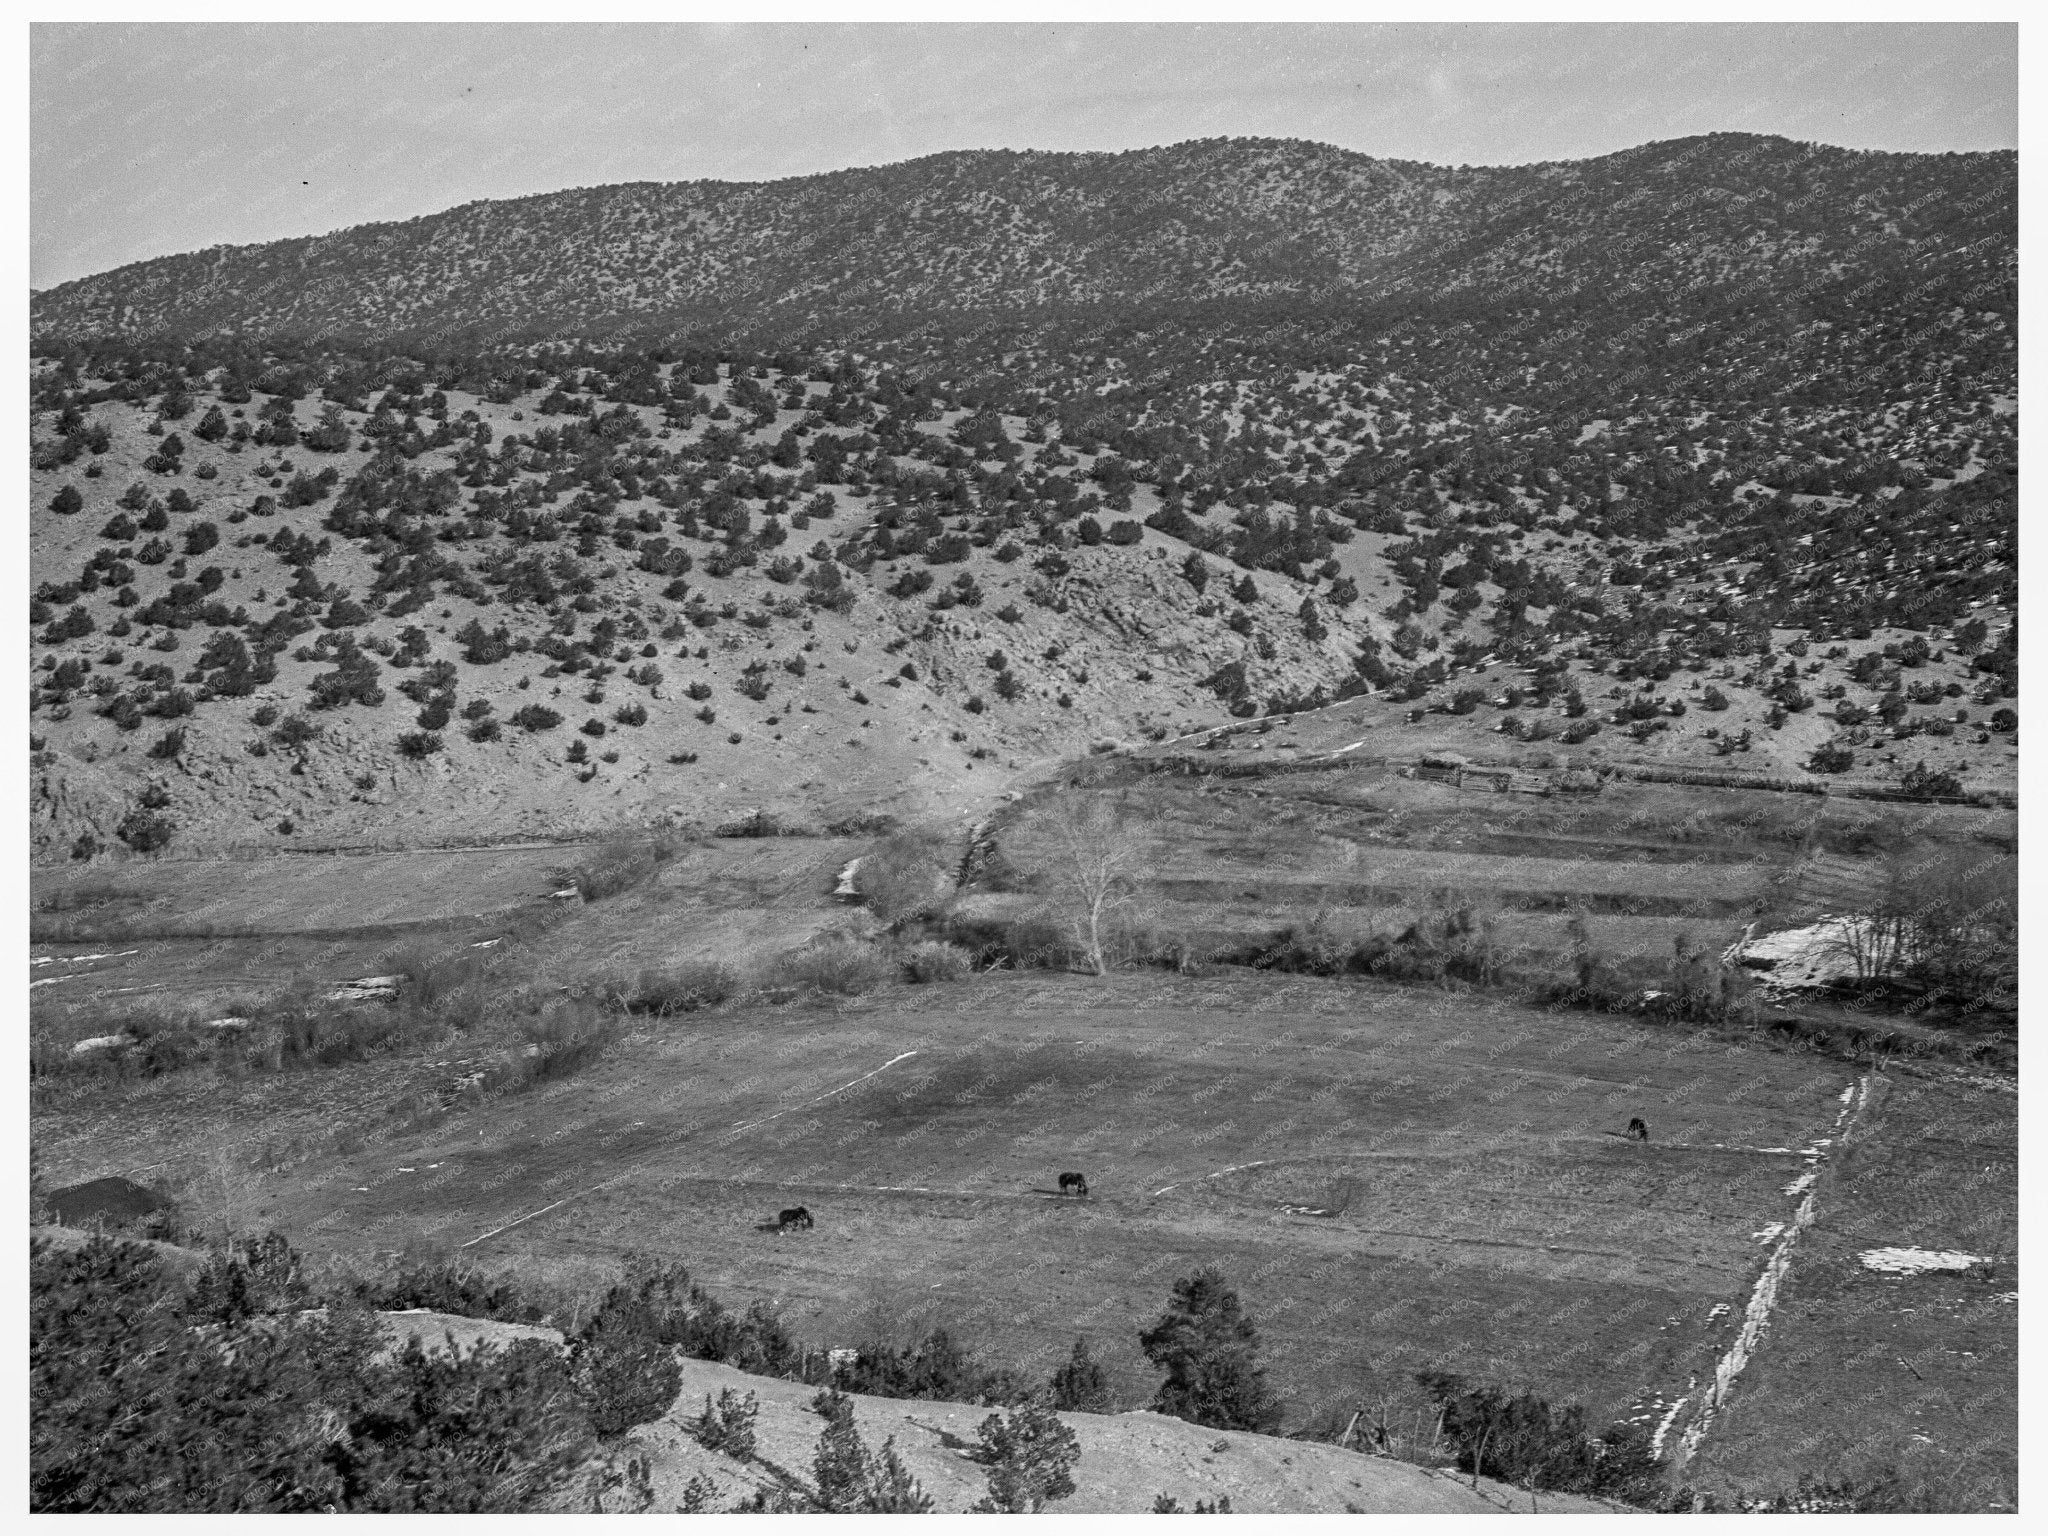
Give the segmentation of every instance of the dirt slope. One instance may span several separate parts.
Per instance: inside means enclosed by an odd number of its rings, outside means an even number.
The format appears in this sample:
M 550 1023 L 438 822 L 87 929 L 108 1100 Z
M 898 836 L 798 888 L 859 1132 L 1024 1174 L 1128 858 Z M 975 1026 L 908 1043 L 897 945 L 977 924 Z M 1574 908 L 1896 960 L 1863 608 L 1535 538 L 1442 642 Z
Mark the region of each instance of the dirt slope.
M 1409 1464 L 1323 1444 L 1204 1428 L 1146 1411 L 1110 1415 L 1062 1413 L 1082 1446 L 1074 1494 L 1054 1506 L 1059 1513 L 1147 1513 L 1161 1492 L 1187 1507 L 1228 1495 L 1234 1512 L 1343 1512 L 1472 1514 L 1529 1510 L 1529 1494 L 1484 1479 L 1456 1478 Z M 774 1480 L 760 1468 L 702 1448 L 687 1432 L 706 1397 L 728 1387 L 759 1398 L 758 1455 L 806 1481 L 821 1420 L 808 1406 L 817 1389 L 795 1382 L 752 1376 L 720 1364 L 684 1361 L 683 1391 L 670 1415 L 633 1433 L 634 1448 L 650 1458 L 656 1510 L 672 1510 L 691 1476 L 704 1476 L 718 1485 L 713 1507 L 725 1506 Z M 855 1420 L 871 1450 L 893 1435 L 899 1455 L 943 1512 L 965 1511 L 987 1492 L 983 1469 L 969 1458 L 979 1424 L 993 1409 L 963 1404 L 891 1399 L 853 1394 Z M 1606 1506 L 1578 1497 L 1537 1495 L 1541 1511 L 1605 1512 Z

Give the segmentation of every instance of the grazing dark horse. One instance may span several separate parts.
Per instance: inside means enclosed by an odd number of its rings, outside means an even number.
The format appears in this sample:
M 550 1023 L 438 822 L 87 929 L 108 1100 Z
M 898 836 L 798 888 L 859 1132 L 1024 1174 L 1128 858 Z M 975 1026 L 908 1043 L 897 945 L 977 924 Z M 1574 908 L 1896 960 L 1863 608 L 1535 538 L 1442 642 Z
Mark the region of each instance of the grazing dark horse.
M 1058 1181 L 1061 1194 L 1075 1193 L 1085 1198 L 1089 1193 L 1087 1181 L 1083 1174 L 1076 1172 L 1061 1173 Z
M 1641 1118 L 1637 1117 L 1630 1120 L 1626 1133 L 1627 1139 L 1646 1142 L 1649 1138 L 1648 1130 L 1645 1122 Z
M 809 1229 L 814 1226 L 813 1218 L 806 1208 L 800 1206 L 795 1208 L 788 1208 L 780 1211 L 776 1223 L 778 1233 L 787 1231 L 793 1228 Z

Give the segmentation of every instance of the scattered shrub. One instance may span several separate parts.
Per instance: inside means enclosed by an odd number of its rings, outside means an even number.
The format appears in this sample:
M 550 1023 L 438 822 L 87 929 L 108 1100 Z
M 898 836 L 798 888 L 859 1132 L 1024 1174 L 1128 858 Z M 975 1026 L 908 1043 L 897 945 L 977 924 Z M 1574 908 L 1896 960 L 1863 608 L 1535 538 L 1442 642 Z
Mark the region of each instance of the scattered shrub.
M 716 1402 L 706 1393 L 704 1410 L 693 1428 L 694 1437 L 705 1447 L 743 1461 L 752 1459 L 756 1451 L 755 1423 L 758 1411 L 758 1397 L 751 1391 L 742 1396 L 731 1387 L 720 1389 Z
M 623 834 L 609 839 L 581 863 L 564 872 L 561 877 L 574 884 L 585 901 L 597 901 L 641 885 L 682 849 L 682 840 L 667 827 L 659 827 L 646 834 Z
M 902 953 L 902 966 L 907 979 L 914 983 L 953 982 L 965 976 L 971 968 L 971 956 L 963 949 L 942 941 L 925 941 L 912 946 Z
M 1828 742 L 1815 749 L 1806 765 L 1809 771 L 1816 773 L 1834 774 L 1848 771 L 1855 763 L 1855 754 L 1845 746 L 1835 742 Z
M 640 1320 L 630 1315 L 631 1301 L 621 1299 L 616 1288 L 571 1344 L 569 1360 L 570 1376 L 588 1411 L 591 1427 L 601 1439 L 616 1439 L 638 1425 L 663 1417 L 679 1393 L 681 1374 L 672 1349 L 637 1326 Z
M 938 911 L 948 898 L 954 881 L 945 843 L 938 835 L 923 831 L 898 832 L 862 856 L 852 881 L 854 888 L 877 919 L 892 928 Z
M 438 733 L 430 731 L 415 731 L 400 736 L 396 743 L 398 751 L 405 757 L 412 760 L 423 760 L 443 750 L 443 739 Z
M 129 847 L 139 853 L 149 853 L 161 850 L 171 842 L 176 824 L 160 810 L 138 806 L 127 813 L 116 828 L 116 835 Z
M 1462 1377 L 1426 1370 L 1415 1378 L 1442 1412 L 1442 1434 L 1453 1443 L 1460 1470 L 1517 1485 L 1639 1502 L 1653 1501 L 1660 1490 L 1660 1469 L 1649 1448 L 1650 1434 L 1644 1426 L 1616 1423 L 1596 1439 L 1586 1431 L 1583 1408 L 1575 1404 L 1558 1411 L 1533 1393 L 1511 1398 L 1495 1387 L 1468 1387 Z
M 892 1438 L 885 1442 L 880 1458 L 867 1451 L 854 1422 L 851 1399 L 833 1387 L 818 1394 L 812 1408 L 827 1420 L 815 1447 L 812 1471 L 818 1509 L 828 1513 L 929 1513 L 934 1503 L 902 1464 L 895 1451 Z
M 1078 1439 L 1049 1406 L 1033 1401 L 1008 1414 L 991 1414 L 979 1425 L 976 1458 L 985 1466 L 989 1493 L 972 1508 L 977 1512 L 1033 1513 L 1075 1491 L 1071 1473 L 1081 1456 Z
M 1114 1399 L 1109 1389 L 1105 1373 L 1090 1355 L 1085 1338 L 1077 1338 L 1071 1358 L 1053 1373 L 1049 1386 L 1052 1406 L 1060 1410 L 1096 1413 L 1114 1412 Z
M 844 937 L 830 937 L 779 957 L 773 969 L 776 982 L 805 991 L 839 995 L 859 995 L 873 990 L 890 980 L 896 971 L 885 954 L 872 944 Z
M 735 967 L 719 961 L 688 961 L 642 969 L 628 986 L 613 989 L 614 1000 L 629 1011 L 665 1016 L 703 1010 L 742 994 L 745 979 Z

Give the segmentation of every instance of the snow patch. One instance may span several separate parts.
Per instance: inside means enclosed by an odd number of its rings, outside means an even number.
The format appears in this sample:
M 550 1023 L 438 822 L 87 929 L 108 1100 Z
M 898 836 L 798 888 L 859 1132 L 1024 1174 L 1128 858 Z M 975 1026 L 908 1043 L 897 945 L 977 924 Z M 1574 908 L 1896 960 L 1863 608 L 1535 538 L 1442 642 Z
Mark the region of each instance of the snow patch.
M 846 899 L 859 899 L 860 893 L 855 883 L 856 878 L 863 861 L 862 857 L 855 857 L 847 863 L 839 873 L 836 886 L 833 894 L 835 898 Z
M 1863 1251 L 1858 1257 L 1865 1267 L 1879 1272 L 1899 1274 L 1917 1274 L 1940 1270 L 1967 1270 L 1977 1265 L 1990 1262 L 1986 1257 L 1955 1251 L 1939 1251 L 1908 1247 L 1888 1247 Z
M 1808 926 L 1777 931 L 1759 938 L 1746 935 L 1723 952 L 1723 961 L 1756 972 L 1763 991 L 1772 992 L 1818 988 L 1859 979 L 1858 955 L 1870 956 L 1890 942 L 1889 936 L 1880 934 L 1875 923 L 1864 916 L 1826 916 Z
M 375 999 L 395 996 L 408 979 L 402 975 L 360 977 L 341 984 L 326 995 L 327 1000 L 335 1001 Z
M 1653 1459 L 1661 1456 L 1663 1443 L 1668 1432 L 1680 1411 L 1689 1399 L 1689 1395 L 1680 1397 L 1672 1404 L 1657 1426 L 1651 1438 L 1650 1453 Z

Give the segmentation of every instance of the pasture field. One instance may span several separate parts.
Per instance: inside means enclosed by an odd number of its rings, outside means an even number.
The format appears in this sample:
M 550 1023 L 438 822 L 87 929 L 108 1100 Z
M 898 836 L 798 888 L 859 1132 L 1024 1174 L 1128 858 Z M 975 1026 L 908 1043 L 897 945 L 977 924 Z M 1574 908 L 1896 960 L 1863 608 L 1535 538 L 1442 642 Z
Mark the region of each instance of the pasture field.
M 132 1017 L 201 1021 L 244 1013 L 295 994 L 314 996 L 342 981 L 389 972 L 413 947 L 406 934 L 374 929 L 366 932 L 290 933 L 212 938 L 159 938 L 34 945 L 30 961 L 30 1033 L 66 1050 L 79 1039 L 111 1033 Z M 456 949 L 505 934 L 509 922 L 503 919 L 441 925 L 432 930 L 433 947 Z
M 1396 935 L 1434 905 L 1467 906 L 1490 919 L 1499 948 L 1528 973 L 1563 975 L 1576 920 L 1603 958 L 1657 967 L 1668 963 L 1678 939 L 1719 953 L 1753 924 L 1763 933 L 1857 907 L 1884 886 L 1888 865 L 1957 854 L 2010 864 L 2017 844 L 2014 812 L 1971 807 L 1892 806 L 1779 793 L 1619 781 L 1586 799 L 1506 794 L 1405 777 L 1387 764 L 1364 762 L 1347 768 L 1235 778 L 1160 773 L 1134 777 L 1129 765 L 1103 765 L 1081 792 L 1118 802 L 1137 850 L 1133 917 L 1161 937 L 1221 952 L 1243 952 L 1262 936 L 1314 922 L 1333 938 Z M 1057 862 L 1054 836 L 1029 802 L 990 823 L 1001 857 L 970 887 L 962 910 L 981 919 L 1019 919 L 1033 907 L 1028 872 Z
M 791 948 L 848 917 L 848 908 L 831 897 L 844 864 L 872 845 L 868 838 L 713 838 L 684 848 L 645 885 L 623 897 L 577 909 L 550 930 L 552 947 L 575 957 L 577 966 L 608 973 L 677 960 L 739 960 L 748 955 Z
M 1865 1476 L 1890 1465 L 1945 1492 L 1954 1508 L 2018 1507 L 2018 1101 L 2011 1088 L 1955 1074 L 1937 1078 L 1892 1075 L 1822 1187 L 1814 1224 L 1800 1239 L 1764 1345 L 1704 1443 L 1689 1474 L 1697 1485 L 1727 1493 L 1791 1486 L 1804 1471 L 1822 1479 Z M 1861 1262 L 1866 1251 L 1902 1247 L 1979 1256 L 1991 1262 L 1971 1270 L 1889 1274 Z
M 396 969 L 409 952 L 454 953 L 504 937 L 516 945 L 545 925 L 549 954 L 575 956 L 568 973 L 621 976 L 675 959 L 730 959 L 795 947 L 847 914 L 831 897 L 838 872 L 866 843 L 840 838 L 731 838 L 688 844 L 631 896 L 588 906 L 554 904 L 545 899 L 598 844 L 559 844 L 518 849 L 117 864 L 82 878 L 65 871 L 38 871 L 33 897 L 78 936 L 31 945 L 31 1029 L 61 1046 L 112 1030 L 130 1010 L 147 1007 L 203 1019 L 255 1007 L 260 1001 Z
M 132 935 L 197 937 L 352 932 L 373 928 L 424 927 L 520 910 L 572 882 L 574 868 L 602 846 L 594 842 L 560 842 L 491 849 L 419 850 L 396 853 L 329 854 L 242 859 L 135 860 L 79 870 L 48 868 L 33 871 L 31 899 L 39 913 L 76 919 L 82 941 Z M 732 911 L 809 902 L 831 890 L 836 870 L 867 844 L 862 839 L 814 838 L 708 838 L 685 844 L 663 868 L 655 889 L 661 898 Z
M 38 869 L 32 877 L 32 899 L 39 912 L 75 921 L 79 938 L 263 935 L 419 927 L 501 913 L 531 905 L 562 885 L 557 873 L 587 852 L 585 845 L 565 844 L 498 849 L 278 856 L 243 860 L 137 860 L 84 870 Z
M 1726 1049 L 1683 1033 L 1359 982 L 1117 977 L 1105 981 L 1012 974 L 951 987 L 897 988 L 850 1006 L 730 1010 L 645 1030 L 577 1079 L 306 1159 L 261 1181 L 248 1209 L 315 1252 L 441 1247 L 561 1280 L 594 1279 L 630 1250 L 675 1256 L 729 1300 L 775 1299 L 801 1334 L 832 1345 L 948 1323 L 997 1358 L 1048 1371 L 1083 1334 L 1131 1403 L 1148 1398 L 1152 1378 L 1135 1345 L 1176 1277 L 1213 1261 L 1242 1289 L 1294 1423 L 1382 1398 L 1403 1413 L 1419 1408 L 1411 1372 L 1435 1366 L 1584 1401 L 1597 1414 L 1639 1413 L 1710 1365 L 1728 1307 L 1740 1308 L 1760 1258 L 1755 1232 L 1785 1215 L 1800 1148 L 1832 1120 L 1850 1069 L 1815 1057 Z M 818 1214 L 815 1232 L 781 1238 L 761 1225 L 791 1203 Z M 83 1178 L 88 1148 L 60 1137 L 42 1148 Z M 1067 1167 L 1088 1172 L 1091 1198 L 1060 1198 L 1054 1180 Z M 1618 1134 L 1636 1113 L 1654 1127 L 1647 1147 Z
M 1522 983 L 1491 992 L 1239 970 L 1127 971 L 1099 979 L 1026 969 L 831 999 L 793 987 L 694 1013 L 617 1018 L 618 1040 L 577 1073 L 478 1104 L 450 1093 L 457 1081 L 522 1050 L 539 1008 L 596 1014 L 640 972 L 719 959 L 740 966 L 873 919 L 833 899 L 838 871 L 872 839 L 698 839 L 627 891 L 584 906 L 544 900 L 592 845 L 236 862 L 167 861 L 37 877 L 45 914 L 81 924 L 77 939 L 32 948 L 33 1030 L 55 1046 L 112 1028 L 123 1008 L 157 1005 L 196 1020 L 498 938 L 479 1013 L 346 1067 L 259 1072 L 193 1067 L 143 1081 L 61 1076 L 39 1086 L 34 1131 L 41 1173 L 54 1186 L 116 1172 L 167 1185 L 198 1218 L 285 1232 L 301 1249 L 345 1265 L 396 1252 L 459 1255 L 575 1295 L 603 1288 L 631 1252 L 675 1257 L 731 1305 L 765 1298 L 812 1344 L 903 1343 L 942 1323 L 993 1361 L 1047 1374 L 1084 1335 L 1126 1406 L 1147 1403 L 1157 1379 L 1136 1346 L 1178 1277 L 1215 1263 L 1244 1296 L 1292 1427 L 1339 1426 L 1360 1407 L 1399 1432 L 1426 1411 L 1413 1373 L 1438 1368 L 1656 1427 L 1715 1372 L 1808 1173 L 1823 1179 L 1773 1322 L 1686 1477 L 1725 1495 L 1890 1465 L 1949 1468 L 1968 1508 L 2009 1497 L 2014 1448 L 2013 1098 L 1901 1062 L 1881 1072 L 1851 1140 L 1827 1151 L 1845 1094 L 1873 1069 L 1729 1034 L 1516 1002 Z M 1287 926 L 1388 934 L 1441 899 L 1487 911 L 1503 953 L 1561 966 L 1574 921 L 1607 957 L 1663 964 L 1679 935 L 1716 950 L 1747 926 L 1798 922 L 1870 886 L 1899 853 L 1968 845 L 2005 857 L 2011 813 L 1834 805 L 1804 797 L 1624 784 L 1587 803 L 1461 791 L 1372 767 L 1236 781 L 1157 776 L 1116 783 L 1142 849 L 1133 917 L 1226 951 L 1260 947 Z M 961 895 L 965 917 L 1002 920 L 1031 913 L 1045 853 L 1032 799 L 989 820 L 993 851 Z M 1904 1244 L 1998 1256 L 2001 1279 L 1881 1275 L 1860 1266 L 1863 1248 Z M 774 1212 L 802 1203 L 817 1228 L 778 1237 Z M 1057 1175 L 1085 1170 L 1093 1194 L 1062 1198 Z M 1652 1127 L 1648 1145 L 1620 1135 L 1636 1114 Z
M 1129 783 L 1131 799 L 1152 814 L 1208 829 L 1236 826 L 1256 840 L 1264 829 L 1275 835 L 1273 847 L 1312 848 L 1319 833 L 1390 845 L 1629 862 L 1694 863 L 1781 859 L 1811 846 L 1857 856 L 1919 841 L 2011 843 L 2017 821 L 2014 811 L 1978 807 L 1883 803 L 1756 790 L 1612 780 L 1593 796 L 1534 796 L 1403 777 L 1396 765 L 1361 754 L 1358 764 L 1335 769 L 1288 771 L 1283 763 L 1257 761 L 1250 753 L 1213 753 L 1218 768 L 1234 763 L 1259 769 L 1259 778 L 1151 774 Z M 1497 760 L 1521 760 L 1539 779 L 1577 755 L 1514 753 Z M 1369 752 L 1399 748 L 1403 762 L 1416 750 L 1404 741 L 1371 739 Z

